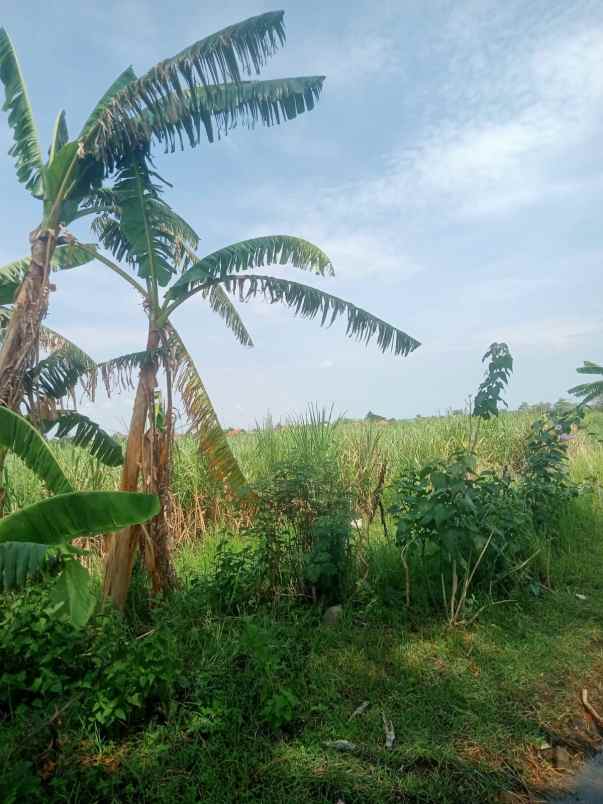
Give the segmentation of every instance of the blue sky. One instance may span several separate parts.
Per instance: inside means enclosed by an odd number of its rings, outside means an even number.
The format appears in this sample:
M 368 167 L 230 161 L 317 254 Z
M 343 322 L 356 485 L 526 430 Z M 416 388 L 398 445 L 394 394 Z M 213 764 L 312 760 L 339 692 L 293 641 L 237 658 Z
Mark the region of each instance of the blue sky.
M 507 340 L 517 362 L 508 397 L 511 404 L 556 399 L 578 380 L 574 369 L 585 359 L 600 360 L 603 329 L 603 227 L 600 220 L 603 195 L 603 4 L 596 0 L 437 0 L 388 2 L 298 0 L 285 4 L 288 45 L 269 62 L 263 76 L 326 74 L 325 94 L 313 112 L 273 129 L 236 130 L 219 142 L 157 159 L 158 170 L 175 184 L 167 199 L 202 234 L 201 254 L 246 237 L 275 233 L 297 234 L 312 240 L 329 252 L 338 275 L 319 284 L 395 324 L 424 343 L 410 358 L 398 358 L 346 339 L 343 325 L 322 331 L 315 322 L 294 319 L 286 310 L 254 302 L 240 307 L 257 346 L 242 349 L 200 300 L 182 306 L 176 318 L 224 424 L 248 426 L 270 411 L 277 420 L 316 402 L 359 417 L 371 409 L 388 416 L 407 417 L 460 407 L 481 379 L 480 357 L 493 340 Z M 199 38 L 239 19 L 279 6 L 257 0 L 210 0 L 172 4 L 138 0 L 61 2 L 49 16 L 46 2 L 4 0 L 0 20 L 15 41 L 43 140 L 47 144 L 57 110 L 65 107 L 74 132 L 114 77 L 130 62 L 139 73 Z M 58 277 L 48 322 L 100 359 L 144 347 L 144 321 L 135 295 L 96 263 Z M 24 255 L 29 231 L 39 223 L 40 210 L 16 181 L 8 150 L 11 133 L 0 117 L 0 261 Z M 98 401 L 95 413 L 108 427 L 124 430 L 132 395 L 115 399 Z

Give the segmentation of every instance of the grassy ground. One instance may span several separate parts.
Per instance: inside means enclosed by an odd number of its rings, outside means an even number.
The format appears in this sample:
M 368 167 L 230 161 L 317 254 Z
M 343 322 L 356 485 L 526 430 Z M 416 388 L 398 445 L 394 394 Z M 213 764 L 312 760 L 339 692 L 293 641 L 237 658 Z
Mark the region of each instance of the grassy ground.
M 208 595 L 215 545 L 210 538 L 182 546 L 177 556 L 182 588 L 166 603 L 151 610 L 139 589 L 126 624 L 109 615 L 99 616 L 82 635 L 70 635 L 51 622 L 33 628 L 25 603 L 16 615 L 15 648 L 36 667 L 19 701 L 0 701 L 0 798 L 7 801 L 264 803 L 475 802 L 497 801 L 504 790 L 525 801 L 528 790 L 555 790 L 568 778 L 553 768 L 548 745 L 563 741 L 572 753 L 582 751 L 588 736 L 575 732 L 574 721 L 582 715 L 577 695 L 586 685 L 596 706 L 603 710 L 603 618 L 603 499 L 597 490 L 572 501 L 550 559 L 550 585 L 514 593 L 512 601 L 486 609 L 471 627 L 449 629 L 440 619 L 367 599 L 352 600 L 335 626 L 324 625 L 316 607 L 292 603 L 231 617 L 213 610 Z M 572 448 L 572 472 L 578 481 L 603 474 L 603 450 L 585 440 Z M 124 707 L 124 717 L 104 726 L 90 716 L 105 694 Z M 392 722 L 397 738 L 392 749 L 385 748 L 384 717 Z M 341 739 L 354 743 L 353 751 L 343 752 L 328 744 Z M 369 702 L 362 714 L 350 717 L 362 702 Z M 54 650 L 42 659 L 44 639 Z M 144 707 L 130 700 L 142 691 Z

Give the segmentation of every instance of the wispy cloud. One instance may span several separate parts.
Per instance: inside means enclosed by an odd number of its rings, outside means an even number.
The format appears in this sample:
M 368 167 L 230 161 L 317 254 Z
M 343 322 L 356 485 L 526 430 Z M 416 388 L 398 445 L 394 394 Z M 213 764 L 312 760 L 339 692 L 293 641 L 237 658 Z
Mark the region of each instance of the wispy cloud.
M 492 327 L 483 336 L 487 342 L 507 338 L 515 348 L 521 348 L 525 353 L 547 351 L 562 352 L 574 350 L 577 346 L 584 351 L 591 344 L 596 336 L 600 336 L 603 332 L 603 319 L 572 317 L 567 318 L 547 319 L 530 321 L 511 327 Z
M 324 40 L 324 47 L 312 47 L 321 55 L 316 57 L 316 63 L 320 65 L 320 72 L 327 76 L 327 91 L 340 93 L 347 90 L 356 92 L 368 82 L 386 79 L 401 69 L 401 56 L 398 41 L 384 30 L 366 31 L 358 25 L 346 31 L 335 39 Z
M 475 76 L 474 98 L 457 116 L 454 111 L 457 104 L 450 103 L 451 113 L 431 128 L 418 148 L 412 151 L 402 150 L 392 161 L 392 175 L 377 183 L 375 195 L 385 203 L 395 203 L 402 187 L 413 186 L 415 198 L 424 203 L 429 199 L 447 203 L 455 216 L 485 216 L 511 212 L 533 203 L 575 193 L 592 180 L 589 174 L 580 179 L 567 180 L 560 157 L 589 142 L 596 134 L 600 104 L 603 99 L 603 29 L 598 28 L 540 42 L 520 37 L 513 48 L 514 64 L 493 82 L 488 74 L 489 64 L 485 63 L 483 76 Z

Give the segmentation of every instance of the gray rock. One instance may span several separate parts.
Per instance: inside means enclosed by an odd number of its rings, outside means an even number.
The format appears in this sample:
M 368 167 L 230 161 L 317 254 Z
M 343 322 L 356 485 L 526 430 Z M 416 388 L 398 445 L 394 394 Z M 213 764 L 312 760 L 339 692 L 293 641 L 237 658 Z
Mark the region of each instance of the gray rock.
M 571 769 L 571 761 L 570 756 L 566 748 L 560 745 L 556 745 L 553 750 L 553 760 L 554 764 L 557 769 L 566 771 Z
M 358 749 L 357 745 L 347 740 L 335 740 L 325 742 L 325 746 L 334 750 L 345 753 L 352 753 L 357 751 Z
M 341 605 L 335 605 L 326 609 L 323 616 L 323 624 L 328 625 L 335 625 L 341 618 L 343 614 L 343 609 Z

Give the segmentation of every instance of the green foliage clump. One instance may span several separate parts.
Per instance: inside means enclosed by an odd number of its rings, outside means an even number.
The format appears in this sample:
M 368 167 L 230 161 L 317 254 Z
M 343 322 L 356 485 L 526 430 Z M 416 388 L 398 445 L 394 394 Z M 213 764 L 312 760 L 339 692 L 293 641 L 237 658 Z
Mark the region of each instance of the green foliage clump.
M 260 718 L 271 728 L 279 730 L 294 720 L 300 701 L 292 690 L 283 684 L 281 679 L 286 675 L 287 668 L 285 660 L 285 652 L 283 643 L 278 641 L 273 629 L 249 620 L 244 623 L 239 646 L 239 655 L 245 657 L 249 664 L 255 680 L 259 701 Z
M 176 672 L 173 660 L 174 642 L 166 632 L 150 633 L 139 639 L 132 640 L 125 622 L 117 616 L 106 614 L 95 617 L 87 630 L 76 629 L 60 615 L 61 604 L 53 603 L 45 588 L 39 585 L 29 587 L 18 596 L 5 597 L 0 615 L 0 710 L 6 715 L 24 713 L 30 708 L 43 712 L 51 712 L 58 697 L 65 696 L 77 703 L 80 714 L 88 724 L 108 729 L 148 716 L 169 701 L 176 679 Z
M 569 477 L 566 445 L 559 440 L 559 431 L 547 419 L 540 418 L 533 422 L 527 442 L 525 463 L 522 474 L 521 487 L 532 514 L 536 528 L 548 531 L 555 526 L 569 499 L 577 494 L 577 489 L 571 482 Z M 568 429 L 560 425 L 559 430 Z
M 264 542 L 264 554 L 273 574 L 285 572 L 294 583 L 299 593 L 330 602 L 339 598 L 344 592 L 350 534 L 351 508 L 350 498 L 341 478 L 335 458 L 324 454 L 318 463 L 293 456 L 277 465 L 272 476 L 257 486 L 260 502 L 254 522 L 248 533 Z
M 480 385 L 474 401 L 473 415 L 483 419 L 488 419 L 499 414 L 498 406 L 502 403 L 506 406 L 506 402 L 502 398 L 502 394 L 510 378 L 513 368 L 513 359 L 506 343 L 492 343 L 481 362 L 489 361 L 486 376 Z
M 236 545 L 227 539 L 221 539 L 218 544 L 208 579 L 203 579 L 202 586 L 207 590 L 208 601 L 212 610 L 228 614 L 239 614 L 256 607 L 270 599 L 270 573 L 265 561 L 265 552 L 260 551 L 256 545 L 248 544 L 242 547 Z
M 271 477 L 256 485 L 258 500 L 252 523 L 242 532 L 246 543 L 242 547 L 224 540 L 219 542 L 208 586 L 210 601 L 217 610 L 234 613 L 248 610 L 263 603 L 275 602 L 286 593 L 328 603 L 341 599 L 346 590 L 350 560 L 351 511 L 350 500 L 332 460 L 317 465 L 291 460 L 279 463 Z
M 450 620 L 456 620 L 474 593 L 487 593 L 492 599 L 506 593 L 516 584 L 520 569 L 529 577 L 531 560 L 543 549 L 550 550 L 550 540 L 557 532 L 562 514 L 580 488 L 569 477 L 567 444 L 560 440 L 560 434 L 576 423 L 576 411 L 564 411 L 558 422 L 541 418 L 533 422 L 524 445 L 524 457 L 518 473 L 514 478 L 505 466 L 504 471 L 478 470 L 476 454 L 459 450 L 448 460 L 439 460 L 401 474 L 390 491 L 391 509 L 396 526 L 395 540 L 400 549 L 405 570 L 406 600 L 409 604 L 411 574 L 418 574 L 430 589 L 434 580 L 441 588 L 441 596 Z
M 498 590 L 506 586 L 530 533 L 530 518 L 519 492 L 508 476 L 499 476 L 491 471 L 477 471 L 475 455 L 458 451 L 450 462 L 438 461 L 402 475 L 394 486 L 394 503 L 390 508 L 396 524 L 396 541 L 408 561 L 418 566 L 426 579 L 433 577 L 441 580 L 443 596 L 447 600 L 446 588 L 452 588 L 454 595 L 461 581 L 489 591 Z

